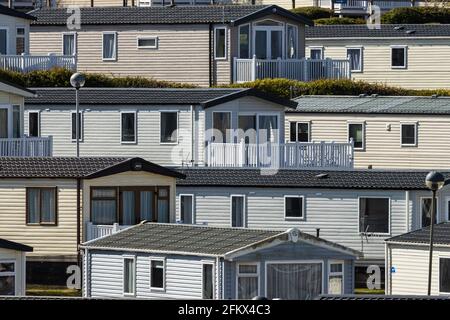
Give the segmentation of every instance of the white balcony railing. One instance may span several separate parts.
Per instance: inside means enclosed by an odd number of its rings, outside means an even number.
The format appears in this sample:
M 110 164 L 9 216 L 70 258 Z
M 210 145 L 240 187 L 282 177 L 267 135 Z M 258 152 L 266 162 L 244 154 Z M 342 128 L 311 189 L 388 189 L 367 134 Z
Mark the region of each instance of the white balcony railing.
M 118 223 L 115 223 L 111 225 L 96 225 L 89 221 L 86 225 L 86 241 L 87 241 L 110 235 L 122 230 L 129 228 L 130 226 L 119 225 Z
M 367 11 L 370 5 L 370 0 L 347 0 L 347 2 L 343 4 L 335 4 L 335 11 L 340 12 L 347 10 L 346 9 L 350 10 L 354 10 Z M 398 0 L 384 1 L 372 0 L 372 4 L 379 7 L 383 11 L 401 7 L 410 7 L 414 5 L 413 1 L 403 0 Z
M 353 168 L 354 151 L 353 142 L 345 143 L 323 142 L 274 144 L 275 143 L 257 144 L 248 144 L 242 143 L 211 143 L 207 146 L 206 153 L 206 165 L 210 167 L 220 167 L 275 168 L 318 168 L 325 169 L 348 168 Z
M 76 56 L 72 56 L 56 55 L 51 54 L 49 55 L 44 55 L 40 56 L 34 55 L 0 55 L 0 69 L 4 69 L 19 72 L 28 72 L 38 70 L 48 70 L 57 67 L 64 68 L 75 71 L 76 69 Z
M 0 156 L 5 157 L 43 157 L 52 156 L 53 141 L 52 136 L 47 137 L 34 137 L 12 138 L 4 138 L 0 139 Z
M 321 79 L 351 79 L 351 74 L 349 60 L 343 60 L 325 59 L 321 60 L 309 59 L 274 59 L 270 60 L 262 59 L 257 59 L 254 57 L 251 59 L 243 59 L 235 58 L 233 71 L 235 83 L 253 81 L 257 79 L 272 78 L 284 78 L 302 81 L 311 81 Z

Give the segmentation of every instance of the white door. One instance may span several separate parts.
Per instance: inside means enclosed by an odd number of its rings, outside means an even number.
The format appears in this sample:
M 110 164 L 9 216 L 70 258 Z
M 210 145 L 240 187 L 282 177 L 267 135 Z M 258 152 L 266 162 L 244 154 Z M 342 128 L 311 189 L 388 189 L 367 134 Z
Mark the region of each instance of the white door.
M 253 51 L 257 59 L 277 59 L 283 57 L 284 39 L 283 34 L 283 27 L 279 26 L 255 26 L 253 30 Z

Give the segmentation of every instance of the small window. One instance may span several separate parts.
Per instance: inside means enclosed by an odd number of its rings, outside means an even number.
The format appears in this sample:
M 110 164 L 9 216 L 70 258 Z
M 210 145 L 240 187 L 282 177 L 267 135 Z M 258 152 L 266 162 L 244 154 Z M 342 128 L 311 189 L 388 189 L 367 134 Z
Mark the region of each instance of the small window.
M 417 136 L 416 130 L 417 128 L 416 124 L 401 124 L 401 145 L 404 146 L 414 146 L 418 145 L 416 140 Z
M 251 299 L 259 295 L 259 264 L 238 264 L 237 269 L 237 299 Z
M 422 228 L 429 226 L 431 222 L 431 212 L 432 202 L 432 198 L 421 198 L 421 224 Z M 436 215 L 433 220 L 435 225 L 437 221 L 437 219 Z
M 330 263 L 329 264 L 329 268 L 328 289 L 328 293 L 334 295 L 340 295 L 344 293 L 343 290 L 343 271 L 344 267 L 343 263 L 336 263 L 332 262 Z
M 215 45 L 214 50 L 214 55 L 215 59 L 226 59 L 226 52 L 227 48 L 226 41 L 227 40 L 226 35 L 226 31 L 227 31 L 226 27 L 216 27 L 214 30 L 214 41 Z
M 323 52 L 323 48 L 310 48 L 310 58 L 316 60 L 320 60 L 324 58 Z
M 213 265 L 211 264 L 203 264 L 202 271 L 202 298 L 205 299 L 214 299 L 214 284 Z
M 361 72 L 362 70 L 362 48 L 348 48 L 347 51 L 347 58 L 349 59 L 350 63 L 350 70 L 353 72 Z
M 135 259 L 133 258 L 124 258 L 123 279 L 123 291 L 124 295 L 134 295 L 135 291 L 136 276 L 135 275 Z
M 103 60 L 116 60 L 117 56 L 117 47 L 116 49 L 117 43 L 116 34 L 117 33 L 114 32 L 110 33 L 103 33 Z
M 442 293 L 450 293 L 450 258 L 440 258 L 439 261 L 439 292 Z
M 76 112 L 72 112 L 71 115 L 71 128 L 72 126 L 71 137 L 72 141 L 75 141 L 76 139 Z M 78 138 L 80 141 L 83 140 L 83 115 L 80 111 L 79 113 L 78 122 L 79 125 Z
M 178 113 L 170 111 L 171 112 L 160 112 L 160 143 L 177 143 L 178 139 Z
M 27 224 L 56 225 L 57 217 L 57 197 L 56 199 L 57 192 L 57 188 L 26 188 L 26 198 Z
M 303 217 L 303 203 L 304 197 L 302 196 L 285 196 L 285 218 L 302 219 Z
M 65 33 L 67 34 L 63 34 L 63 55 L 71 56 L 76 55 L 76 42 L 75 37 L 76 39 L 75 33 Z
M 16 55 L 21 55 L 26 52 L 26 40 L 25 42 L 26 37 L 26 33 L 25 28 L 21 27 L 18 27 L 16 30 Z
M 293 142 L 308 142 L 310 141 L 309 132 L 309 123 L 307 122 L 290 122 L 290 141 Z
M 250 57 L 250 24 L 246 24 L 244 25 L 239 26 L 239 58 L 244 59 L 249 59 Z
M 233 195 L 232 197 L 231 195 L 231 227 L 245 227 L 245 197 L 243 196 L 237 196 Z
M 231 113 L 229 112 L 213 112 L 213 131 L 214 136 L 213 138 L 213 142 L 219 143 L 223 143 L 230 142 L 232 138 L 228 136 L 231 134 Z
M 146 49 L 144 48 L 154 49 L 158 48 L 158 38 L 156 37 L 144 37 L 142 38 L 138 38 L 137 41 L 137 45 L 139 49 Z
M 389 198 L 359 198 L 359 203 L 360 233 L 373 233 L 388 234 L 390 229 L 389 228 L 390 202 Z
M 135 143 L 136 141 L 136 112 L 122 112 L 121 115 L 121 142 L 124 143 Z
M 15 267 L 15 262 L 13 261 L 0 261 L 0 296 L 14 296 L 16 293 L 15 282 L 16 278 Z
M 193 220 L 194 203 L 193 199 L 193 195 L 180 195 L 180 218 L 182 223 L 187 224 L 193 224 L 194 218 Z
M 103 188 L 91 188 L 91 222 L 94 224 L 107 225 L 111 225 L 117 222 L 117 192 L 116 188 L 112 187 L 107 187 Z
M 40 133 L 40 117 L 39 112 L 29 112 L 28 115 L 28 135 L 31 137 L 39 137 Z
M 165 264 L 164 260 L 151 260 L 151 278 L 150 287 L 153 289 L 159 289 L 164 290 L 165 286 Z
M 349 123 L 348 126 L 348 138 L 349 142 L 352 138 L 353 141 L 355 150 L 364 150 L 365 146 L 364 139 L 364 124 L 362 123 Z
M 391 66 L 392 68 L 396 68 L 405 69 L 407 66 L 407 47 L 391 47 Z

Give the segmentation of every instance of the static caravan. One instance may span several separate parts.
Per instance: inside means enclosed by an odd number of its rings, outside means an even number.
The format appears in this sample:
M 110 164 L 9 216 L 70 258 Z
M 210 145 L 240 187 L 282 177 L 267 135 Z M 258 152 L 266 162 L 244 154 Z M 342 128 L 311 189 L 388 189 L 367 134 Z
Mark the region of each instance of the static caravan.
M 294 228 L 286 231 L 278 231 L 169 224 L 143 223 L 112 235 L 88 242 L 82 245 L 84 274 L 83 296 L 89 297 L 131 298 L 148 299 L 250 299 L 256 296 L 265 296 L 271 299 L 312 299 L 323 293 L 340 294 L 353 293 L 353 260 L 361 254 L 356 251 L 316 237 L 305 234 Z

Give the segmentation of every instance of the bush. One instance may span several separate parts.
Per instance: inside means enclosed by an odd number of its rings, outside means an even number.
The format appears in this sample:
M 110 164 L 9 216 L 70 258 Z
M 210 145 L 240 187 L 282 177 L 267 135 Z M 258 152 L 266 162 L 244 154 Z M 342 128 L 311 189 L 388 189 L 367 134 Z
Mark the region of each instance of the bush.
M 323 18 L 314 20 L 315 24 L 318 25 L 349 25 L 360 24 L 364 24 L 367 22 L 363 19 L 359 18 L 355 18 L 341 17 L 343 18 L 336 17 L 332 17 L 330 18 Z
M 309 82 L 303 82 L 294 80 L 282 79 L 263 79 L 245 83 L 230 85 L 233 87 L 255 88 L 265 92 L 277 95 L 286 98 L 294 97 L 302 95 L 342 95 L 377 94 L 385 96 L 400 96 L 413 95 L 430 96 L 433 94 L 437 94 L 446 96 L 450 96 L 450 90 L 413 90 L 393 87 L 378 83 L 374 84 L 363 81 L 343 80 L 320 80 Z
M 297 7 L 299 8 L 291 9 L 290 11 L 296 14 L 298 14 L 306 17 L 312 20 L 313 20 L 332 17 L 334 14 L 332 10 L 330 9 L 323 8 L 317 7 Z
M 15 83 L 25 87 L 70 87 L 70 77 L 73 72 L 66 69 L 58 68 L 45 71 L 35 71 L 27 73 L 21 73 L 3 70 L 0 69 L 0 79 Z M 114 77 L 101 74 L 93 74 L 85 73 L 86 81 L 85 87 L 123 87 L 146 88 L 187 88 L 194 87 L 194 85 L 179 83 L 158 80 L 139 77 Z
M 389 11 L 382 15 L 381 20 L 382 24 L 418 24 L 433 23 L 450 24 L 450 8 L 430 7 L 405 7 L 403 8 L 396 8 Z

